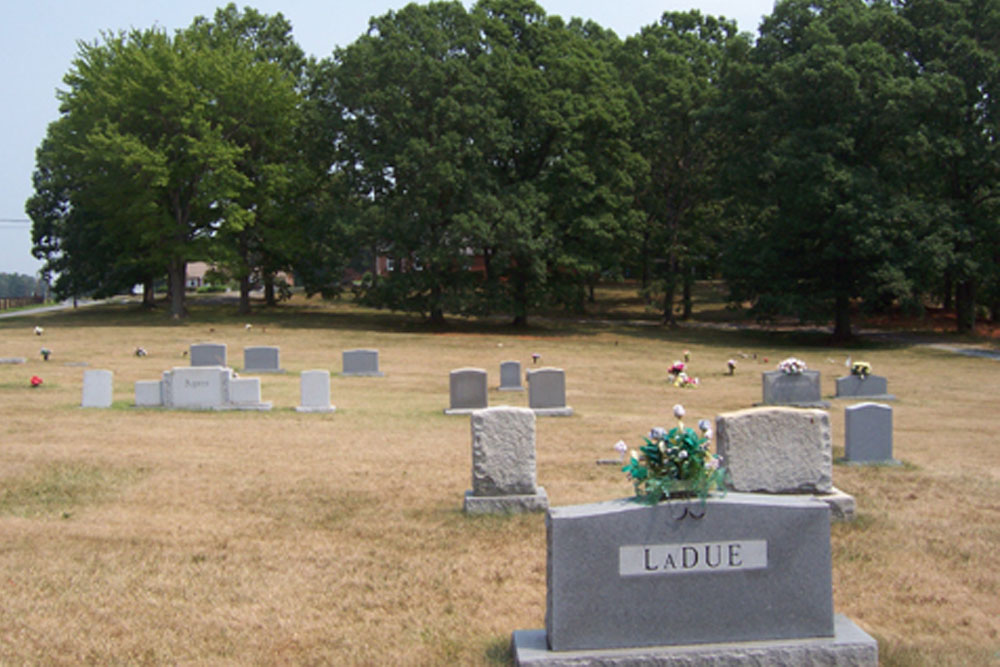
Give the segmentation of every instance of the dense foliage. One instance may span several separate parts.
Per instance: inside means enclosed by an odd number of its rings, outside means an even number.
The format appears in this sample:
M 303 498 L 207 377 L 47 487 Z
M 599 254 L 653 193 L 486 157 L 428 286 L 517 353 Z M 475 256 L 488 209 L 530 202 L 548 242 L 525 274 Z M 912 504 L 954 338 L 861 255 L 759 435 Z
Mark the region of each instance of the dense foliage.
M 348 283 L 370 304 L 419 313 L 438 323 L 448 314 L 506 314 L 519 324 L 540 306 L 582 309 L 597 280 L 633 276 L 667 323 L 690 312 L 690 284 L 698 277 L 723 276 L 736 303 L 749 303 L 759 317 L 793 314 L 804 320 L 833 320 L 837 337 L 850 336 L 852 312 L 937 303 L 957 307 L 959 328 L 971 328 L 983 303 L 1000 318 L 1000 157 L 997 146 L 997 87 L 1000 83 L 1000 0 L 779 0 L 755 36 L 737 32 L 735 24 L 696 12 L 670 13 L 625 40 L 591 22 L 549 16 L 532 0 L 481 0 L 469 9 L 458 1 L 411 4 L 371 20 L 368 31 L 324 60 L 305 59 L 285 19 L 230 5 L 172 35 L 156 29 L 109 35 L 81 47 L 60 91 L 61 113 L 38 150 L 34 196 L 28 201 L 36 248 L 60 295 L 107 294 L 142 282 L 151 301 L 153 283 L 167 274 L 173 314 L 182 316 L 185 262 L 209 260 L 241 284 L 241 309 L 249 308 L 249 290 L 257 281 L 270 288 L 278 271 L 292 272 L 308 292 L 334 296 Z

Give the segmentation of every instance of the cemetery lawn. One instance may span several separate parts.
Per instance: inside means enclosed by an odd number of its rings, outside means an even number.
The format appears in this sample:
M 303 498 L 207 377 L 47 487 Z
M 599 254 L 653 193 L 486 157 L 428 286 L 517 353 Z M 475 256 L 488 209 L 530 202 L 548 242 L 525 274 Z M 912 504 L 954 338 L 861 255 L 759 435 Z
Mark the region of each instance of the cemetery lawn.
M 825 347 L 823 335 L 695 328 L 666 329 L 617 290 L 603 291 L 589 323 L 575 318 L 547 319 L 527 329 L 455 320 L 447 330 L 429 331 L 418 319 L 298 296 L 289 304 L 237 318 L 234 306 L 195 300 L 189 321 L 178 324 L 132 305 L 115 304 L 0 321 L 0 357 L 27 357 L 24 365 L 0 365 L 0 664 L 140 663 L 506 665 L 511 631 L 544 627 L 546 550 L 544 515 L 467 517 L 461 511 L 463 493 L 472 485 L 469 418 L 446 416 L 449 370 L 470 366 L 488 370 L 491 404 L 527 405 L 527 395 L 496 391 L 503 360 L 564 368 L 572 418 L 540 418 L 537 423 L 538 482 L 557 506 L 630 496 L 631 488 L 616 466 L 596 465 L 620 438 L 636 448 L 652 426 L 672 426 L 671 405 L 684 403 L 691 423 L 760 401 L 762 373 L 793 354 L 821 373 L 823 396 L 831 396 L 848 352 L 888 378 L 894 413 L 894 453 L 903 467 L 834 466 L 834 485 L 857 498 L 857 521 L 833 526 L 834 606 L 879 640 L 883 665 L 1000 664 L 1000 443 L 997 438 L 1000 364 L 914 344 L 868 341 L 850 349 Z M 188 363 L 183 351 L 196 342 L 226 342 L 231 366 L 241 371 L 245 345 L 278 345 L 285 374 L 261 376 L 263 400 L 275 403 L 271 413 L 205 413 L 133 408 L 133 383 Z M 301 370 L 330 369 L 333 414 L 297 414 Z M 85 368 L 114 371 L 114 406 L 108 410 L 79 408 Z M 339 377 L 343 349 L 378 348 L 383 378 Z M 667 386 L 665 369 L 687 349 L 702 388 L 686 391 Z M 843 455 L 843 401 L 832 401 L 834 457 Z M 702 321 L 724 319 L 724 308 L 698 303 Z M 725 375 L 728 358 L 737 360 L 735 376 Z M 48 363 L 38 353 L 43 345 L 53 351 Z

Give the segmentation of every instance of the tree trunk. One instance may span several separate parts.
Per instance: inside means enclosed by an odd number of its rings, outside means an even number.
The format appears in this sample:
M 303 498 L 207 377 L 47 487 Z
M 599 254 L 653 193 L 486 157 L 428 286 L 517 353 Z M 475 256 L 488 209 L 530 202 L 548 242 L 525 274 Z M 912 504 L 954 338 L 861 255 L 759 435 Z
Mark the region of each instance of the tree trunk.
M 971 279 L 967 279 L 962 281 L 957 282 L 955 291 L 956 311 L 956 327 L 958 332 L 963 333 L 967 333 L 974 330 L 976 315 L 975 311 L 976 307 L 975 299 L 976 295 L 976 288 L 975 281 Z
M 143 295 L 142 306 L 145 308 L 155 308 L 155 283 L 153 278 L 147 278 L 143 283 Z
M 514 317 L 513 322 L 514 326 L 523 327 L 527 325 L 527 286 L 526 279 L 520 271 L 516 271 L 513 277 L 514 284 L 513 303 Z
M 689 270 L 684 272 L 682 297 L 683 307 L 682 320 L 686 321 L 691 318 L 693 311 L 692 289 L 694 280 L 693 271 Z
M 275 281 L 274 274 L 270 272 L 266 272 L 263 276 L 265 302 L 267 306 L 274 307 L 278 304 L 275 295 Z
M 835 298 L 835 323 L 833 335 L 834 342 L 842 342 L 850 340 L 852 337 L 850 319 L 850 301 L 848 295 L 837 295 Z
M 248 274 L 240 277 L 240 295 L 238 311 L 239 315 L 245 315 L 250 314 L 251 310 L 250 303 L 250 275 Z
M 945 272 L 942 299 L 943 309 L 946 311 L 951 311 L 954 305 L 953 303 L 954 287 L 951 270 L 950 269 Z
M 180 319 L 186 317 L 187 313 L 185 305 L 185 290 L 186 268 L 186 261 L 179 258 L 174 258 L 169 261 L 168 266 L 168 282 L 170 286 L 170 314 L 173 319 Z
M 663 324 L 672 326 L 676 324 L 676 320 L 673 307 L 677 281 L 676 262 L 672 254 L 667 258 L 666 270 L 666 274 L 664 282 L 664 293 L 662 306 L 663 310 Z

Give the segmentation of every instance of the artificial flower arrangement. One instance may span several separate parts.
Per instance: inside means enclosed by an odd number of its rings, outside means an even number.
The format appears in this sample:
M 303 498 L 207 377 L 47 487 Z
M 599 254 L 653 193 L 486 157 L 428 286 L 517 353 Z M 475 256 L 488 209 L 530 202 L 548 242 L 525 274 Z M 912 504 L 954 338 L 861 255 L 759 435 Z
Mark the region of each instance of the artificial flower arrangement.
M 737 365 L 735 359 L 728 359 L 727 362 L 728 375 L 734 375 L 735 369 Z
M 39 376 L 35 375 L 30 378 L 30 385 L 32 388 L 36 388 L 42 384 L 43 384 L 43 380 Z
M 51 354 L 51 350 L 46 347 L 44 347 L 40 349 L 40 353 L 44 361 L 48 361 Z
M 871 373 L 871 365 L 867 362 L 857 361 L 852 363 L 850 371 L 852 375 L 860 376 L 862 379 L 866 379 Z
M 633 483 L 637 500 L 649 504 L 654 504 L 664 499 L 687 493 L 695 495 L 704 500 L 712 490 L 724 490 L 726 472 L 719 457 L 708 450 L 712 434 L 709 420 L 700 420 L 699 425 L 700 434 L 683 424 L 684 408 L 678 404 L 673 409 L 678 425 L 668 431 L 661 427 L 653 428 L 637 451 L 633 450 L 627 463 L 622 469 Z M 620 440 L 615 448 L 623 455 L 628 446 Z
M 684 362 L 678 361 L 674 361 L 668 370 L 668 373 L 672 375 L 677 375 L 684 372 L 686 365 Z
M 698 388 L 700 384 L 699 378 L 696 377 L 692 378 L 685 373 L 681 372 L 674 376 L 673 383 L 674 386 L 680 388 Z
M 806 363 L 799 359 L 793 357 L 789 357 L 780 362 L 777 367 L 781 372 L 788 374 L 799 374 L 807 369 Z

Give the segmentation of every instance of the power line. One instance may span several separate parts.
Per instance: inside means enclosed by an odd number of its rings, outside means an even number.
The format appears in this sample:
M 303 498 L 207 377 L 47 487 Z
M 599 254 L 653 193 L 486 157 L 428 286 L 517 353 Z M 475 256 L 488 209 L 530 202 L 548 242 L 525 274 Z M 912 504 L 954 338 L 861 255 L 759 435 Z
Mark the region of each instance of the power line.
M 29 219 L 21 218 L 0 218 L 0 223 L 5 223 L 26 224 L 30 224 L 31 221 Z

